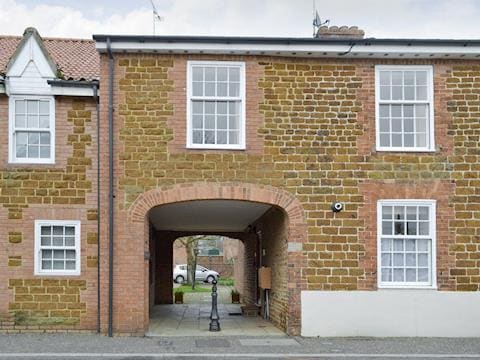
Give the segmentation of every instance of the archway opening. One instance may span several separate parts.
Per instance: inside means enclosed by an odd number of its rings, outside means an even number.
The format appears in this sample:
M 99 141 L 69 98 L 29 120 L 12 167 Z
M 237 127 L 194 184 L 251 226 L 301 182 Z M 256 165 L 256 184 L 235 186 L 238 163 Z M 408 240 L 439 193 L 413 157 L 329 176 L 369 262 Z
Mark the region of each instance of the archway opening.
M 225 236 L 215 235 L 194 235 L 177 238 L 173 244 L 173 286 L 174 300 L 176 293 L 178 299 L 183 300 L 183 303 L 190 304 L 198 303 L 207 304 L 211 303 L 211 292 L 213 280 L 217 282 L 219 304 L 231 304 L 232 292 L 242 293 L 244 268 L 243 260 L 244 246 L 243 241 Z
M 186 265 L 179 257 L 178 244 L 181 239 L 196 237 L 212 240 L 220 238 L 227 239 L 234 239 L 242 245 L 237 246 L 233 267 L 229 270 L 236 290 L 240 293 L 241 305 L 237 305 L 237 310 L 227 304 L 228 301 L 224 293 L 219 303 L 225 303 L 222 320 L 224 333 L 231 335 L 253 335 L 281 333 L 287 330 L 288 298 L 288 274 L 287 261 L 288 217 L 284 211 L 275 205 L 258 202 L 239 200 L 195 200 L 170 203 L 152 208 L 148 213 L 149 227 L 149 289 L 150 335 L 183 335 L 208 332 L 209 304 L 193 308 L 189 316 L 199 316 L 186 321 L 182 330 L 182 323 L 175 320 L 189 312 L 187 304 L 177 304 L 184 307 L 173 307 L 175 302 L 174 293 L 179 284 L 174 284 L 175 265 Z M 262 266 L 268 268 L 271 274 L 268 289 L 262 289 L 261 285 L 265 287 L 258 271 Z M 199 255 L 196 263 L 207 268 L 212 265 L 212 257 Z M 246 317 L 255 318 L 255 322 L 265 317 L 272 326 L 252 326 L 253 320 Z M 167 304 L 175 311 L 171 316 L 165 315 L 161 306 Z M 228 272 L 218 267 L 212 271 Z M 202 288 L 209 288 L 200 282 L 198 286 Z

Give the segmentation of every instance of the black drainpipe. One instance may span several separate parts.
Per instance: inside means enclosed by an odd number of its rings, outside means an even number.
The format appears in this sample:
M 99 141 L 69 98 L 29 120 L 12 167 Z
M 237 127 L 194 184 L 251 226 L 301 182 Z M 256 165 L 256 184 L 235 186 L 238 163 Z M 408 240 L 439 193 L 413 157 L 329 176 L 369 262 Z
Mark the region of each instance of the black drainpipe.
M 113 158 L 113 93 L 114 80 L 113 82 L 114 68 L 114 60 L 111 48 L 111 39 L 108 37 L 106 42 L 109 59 L 109 96 L 108 102 L 109 124 L 108 122 L 109 130 L 108 132 L 109 136 L 109 290 L 108 319 L 108 336 L 113 337 L 113 259 L 114 251 L 113 247 L 114 233 L 113 234 L 114 226 L 114 210 L 113 173 L 113 167 L 114 163 Z
M 100 114 L 99 107 L 98 88 L 98 84 L 93 85 L 93 90 L 94 100 L 96 105 L 97 119 L 97 333 L 100 333 L 101 329 L 101 301 L 100 303 L 101 297 L 100 295 L 101 291 L 100 266 L 100 222 L 101 218 L 100 201 L 101 201 L 100 196 Z

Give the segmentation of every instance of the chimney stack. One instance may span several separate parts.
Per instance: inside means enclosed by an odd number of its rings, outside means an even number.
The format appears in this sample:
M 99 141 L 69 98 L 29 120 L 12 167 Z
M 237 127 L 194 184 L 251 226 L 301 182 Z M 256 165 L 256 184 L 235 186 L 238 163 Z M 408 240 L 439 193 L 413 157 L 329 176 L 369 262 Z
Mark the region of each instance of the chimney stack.
M 352 27 L 344 26 L 339 27 L 337 26 L 321 26 L 317 32 L 316 37 L 318 39 L 364 39 L 365 32 L 356 26 L 350 26 Z

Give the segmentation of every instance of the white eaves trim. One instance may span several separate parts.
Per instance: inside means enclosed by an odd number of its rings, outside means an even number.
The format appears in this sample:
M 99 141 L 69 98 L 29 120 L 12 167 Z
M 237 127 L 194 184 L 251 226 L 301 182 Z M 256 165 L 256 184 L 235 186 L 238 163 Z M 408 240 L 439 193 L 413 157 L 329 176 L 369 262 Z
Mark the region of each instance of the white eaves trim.
M 319 44 L 243 44 L 235 43 L 231 44 L 219 43 L 181 42 L 155 42 L 113 41 L 110 48 L 115 52 L 142 52 L 208 54 L 237 54 L 306 57 L 316 57 L 383 58 L 450 58 L 454 59 L 467 58 L 480 58 L 480 46 L 470 46 L 466 47 L 458 45 L 449 46 L 445 45 L 434 46 L 414 45 L 394 45 L 362 44 L 348 45 L 323 43 Z M 106 42 L 96 42 L 97 51 L 103 52 L 107 50 Z
M 92 97 L 94 96 L 94 92 L 92 87 L 77 87 L 71 86 L 73 87 L 61 86 L 56 86 L 53 84 L 51 84 L 51 94 L 53 95 L 70 96 L 79 96 Z
M 47 95 L 60 96 L 66 96 L 93 97 L 94 93 L 93 88 L 89 87 L 79 87 L 73 86 L 69 87 L 64 85 L 60 86 L 53 85 L 49 85 L 50 87 L 49 91 L 43 92 Z M 0 84 L 0 94 L 4 94 L 7 93 L 6 88 L 4 84 Z M 30 95 L 30 92 L 25 93 Z M 47 80 L 44 81 L 47 82 Z M 22 93 L 17 93 L 20 94 Z

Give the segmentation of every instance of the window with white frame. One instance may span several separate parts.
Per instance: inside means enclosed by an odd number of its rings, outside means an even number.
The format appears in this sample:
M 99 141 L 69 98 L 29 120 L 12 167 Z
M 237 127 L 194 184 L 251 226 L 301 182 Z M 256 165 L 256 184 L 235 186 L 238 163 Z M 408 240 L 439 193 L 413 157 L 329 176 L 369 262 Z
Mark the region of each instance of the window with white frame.
M 431 200 L 380 200 L 378 204 L 378 279 L 379 287 L 436 287 L 435 258 L 435 201 Z
M 35 221 L 35 275 L 80 275 L 80 221 Z
M 54 111 L 54 101 L 53 97 L 34 97 L 10 96 L 9 101 L 9 115 L 10 121 L 9 144 L 9 161 L 13 163 L 54 163 L 54 147 L 55 137 L 54 120 L 55 116 Z
M 245 149 L 245 70 L 244 63 L 234 62 L 219 62 L 189 61 L 187 79 L 188 84 L 187 95 L 188 99 L 187 110 L 188 123 L 187 130 L 187 147 L 192 148 L 229 149 Z
M 431 66 L 376 66 L 376 134 L 377 150 L 392 151 L 434 151 L 433 92 L 433 72 Z

